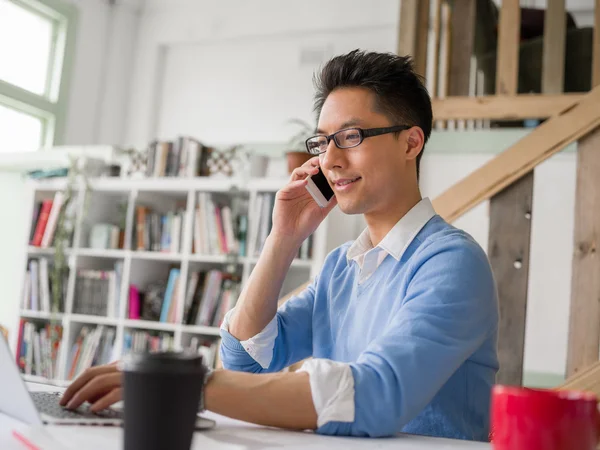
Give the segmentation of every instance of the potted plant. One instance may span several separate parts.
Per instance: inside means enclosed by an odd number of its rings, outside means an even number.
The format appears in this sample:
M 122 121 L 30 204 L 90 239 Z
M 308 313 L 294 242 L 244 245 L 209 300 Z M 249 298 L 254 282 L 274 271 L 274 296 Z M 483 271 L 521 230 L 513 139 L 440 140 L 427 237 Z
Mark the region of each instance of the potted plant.
M 306 139 L 307 139 L 315 134 L 315 126 L 311 125 L 307 122 L 300 119 L 290 119 L 289 123 L 294 124 L 300 127 L 297 133 L 292 136 L 288 142 L 288 150 L 286 154 L 288 168 L 288 172 L 291 174 L 294 169 L 301 166 L 303 164 L 313 156 L 307 152 L 305 144 Z

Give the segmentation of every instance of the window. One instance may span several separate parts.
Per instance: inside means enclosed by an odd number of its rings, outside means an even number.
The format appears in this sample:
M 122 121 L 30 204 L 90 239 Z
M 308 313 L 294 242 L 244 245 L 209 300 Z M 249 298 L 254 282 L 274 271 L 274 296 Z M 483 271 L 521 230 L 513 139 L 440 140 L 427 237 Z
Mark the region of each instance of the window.
M 73 7 L 59 3 L 59 0 L 0 0 L 0 153 L 7 153 L 33 151 L 62 142 L 66 107 L 66 87 L 68 83 L 69 65 L 74 41 L 75 11 Z

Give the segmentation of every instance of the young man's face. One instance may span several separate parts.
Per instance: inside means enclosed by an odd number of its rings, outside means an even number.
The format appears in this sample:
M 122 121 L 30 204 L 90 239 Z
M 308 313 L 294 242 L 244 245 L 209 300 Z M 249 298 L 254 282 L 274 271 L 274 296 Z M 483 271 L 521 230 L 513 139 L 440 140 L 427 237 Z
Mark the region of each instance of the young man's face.
M 417 183 L 414 151 L 408 150 L 408 137 L 411 130 L 406 130 L 397 138 L 393 133 L 365 138 L 358 147 L 340 150 L 332 139 L 326 152 L 320 155 L 320 162 L 323 171 L 334 191 L 340 208 L 345 214 L 385 214 L 387 209 L 397 203 L 407 183 Z M 354 127 L 365 129 L 386 127 L 405 124 L 392 123 L 386 115 L 375 111 L 375 95 L 366 88 L 353 88 L 336 89 L 327 97 L 321 112 L 318 125 L 318 133 L 329 135 L 343 129 Z

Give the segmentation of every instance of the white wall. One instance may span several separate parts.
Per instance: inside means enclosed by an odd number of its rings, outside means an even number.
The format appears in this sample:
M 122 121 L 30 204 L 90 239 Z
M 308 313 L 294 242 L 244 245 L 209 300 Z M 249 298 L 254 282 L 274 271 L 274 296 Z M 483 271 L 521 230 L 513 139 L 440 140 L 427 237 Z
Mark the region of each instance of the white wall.
M 399 5 L 398 0 L 346 0 L 287 2 L 274 0 L 210 2 L 206 0 L 148 0 L 143 12 L 136 55 L 126 142 L 136 145 L 143 145 L 156 136 L 170 136 L 180 130 L 221 142 L 243 140 L 280 141 L 295 131 L 285 127 L 285 121 L 292 117 L 311 119 L 311 70 L 335 52 L 345 51 L 358 46 L 381 50 L 395 50 Z
M 67 114 L 67 120 L 64 145 L 124 144 L 125 123 L 131 79 L 131 74 L 140 14 L 141 0 L 118 0 L 114 6 L 104 0 L 66 0 L 76 6 L 79 12 L 78 17 L 75 54 L 73 64 Z

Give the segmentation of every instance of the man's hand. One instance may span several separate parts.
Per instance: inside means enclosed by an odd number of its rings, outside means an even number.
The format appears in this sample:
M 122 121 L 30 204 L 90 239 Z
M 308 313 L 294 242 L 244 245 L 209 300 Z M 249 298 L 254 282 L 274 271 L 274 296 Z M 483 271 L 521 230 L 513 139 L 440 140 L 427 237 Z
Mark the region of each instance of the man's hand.
M 73 382 L 64 393 L 59 403 L 69 409 L 76 409 L 86 401 L 92 404 L 90 408 L 92 412 L 97 412 L 108 407 L 122 399 L 122 374 L 115 363 L 93 367 L 88 369 Z
M 337 204 L 335 195 L 327 207 L 321 208 L 306 190 L 307 177 L 318 173 L 319 167 L 319 157 L 314 157 L 292 172 L 289 183 L 277 192 L 273 213 L 273 225 L 271 234 L 293 240 L 299 245 L 312 234 L 329 213 Z

